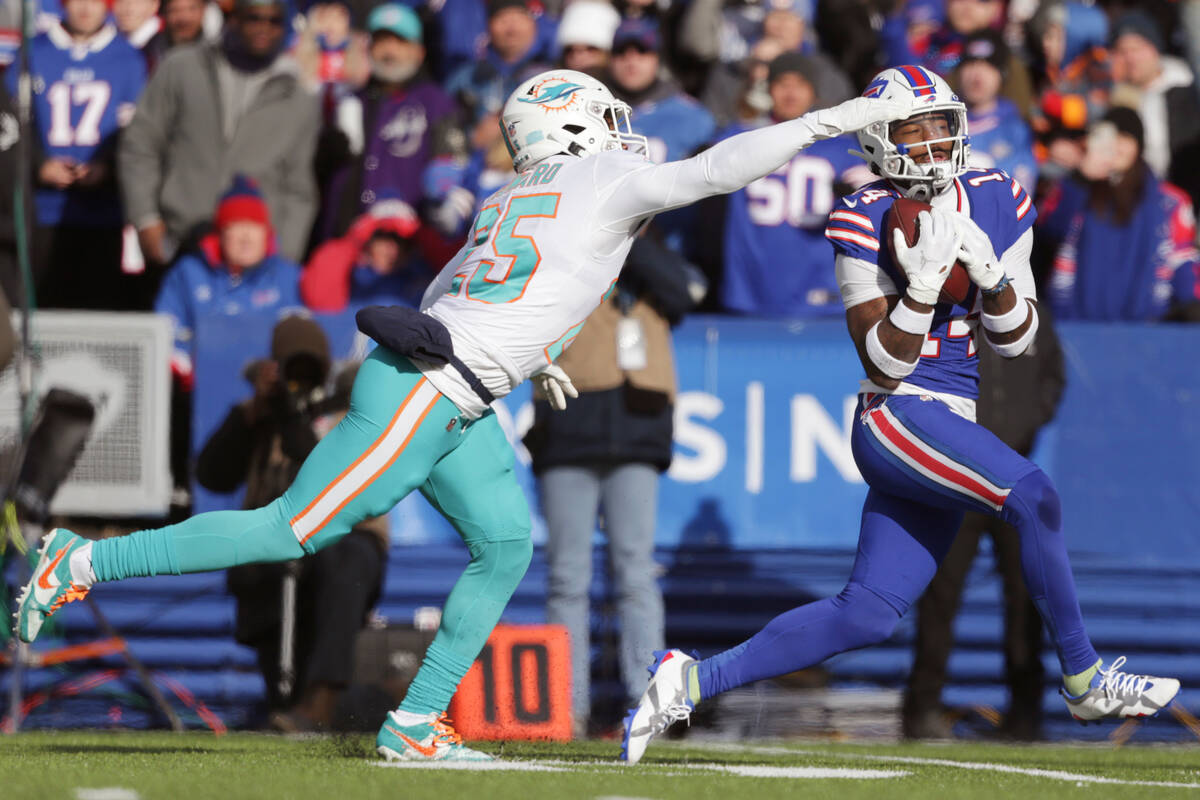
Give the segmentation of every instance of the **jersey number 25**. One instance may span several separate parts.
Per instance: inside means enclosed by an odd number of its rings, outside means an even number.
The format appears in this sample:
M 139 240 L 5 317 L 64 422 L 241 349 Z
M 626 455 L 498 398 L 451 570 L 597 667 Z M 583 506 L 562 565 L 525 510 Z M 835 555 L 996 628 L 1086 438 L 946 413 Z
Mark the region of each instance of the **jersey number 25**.
M 541 262 L 541 255 L 532 237 L 515 233 L 516 225 L 524 218 L 556 218 L 560 193 L 545 193 L 532 195 L 512 196 L 502 216 L 498 205 L 485 206 L 478 214 L 469 245 L 464 254 L 464 264 L 478 248 L 485 245 L 490 247 L 491 255 L 483 257 L 473 270 L 456 275 L 451 282 L 448 294 L 457 295 L 466 283 L 465 295 L 468 299 L 495 304 L 513 302 L 520 299 Z

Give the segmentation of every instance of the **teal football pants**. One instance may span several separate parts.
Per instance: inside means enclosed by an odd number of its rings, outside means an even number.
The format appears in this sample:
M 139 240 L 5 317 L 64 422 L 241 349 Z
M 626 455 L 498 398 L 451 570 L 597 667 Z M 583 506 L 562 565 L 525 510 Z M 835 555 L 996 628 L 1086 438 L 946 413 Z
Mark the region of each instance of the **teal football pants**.
M 318 444 L 305 461 L 291 486 L 275 501 L 259 509 L 203 513 L 178 524 L 95 542 L 92 563 L 98 581 L 171 573 L 176 574 L 223 569 L 242 564 L 290 560 L 321 549 L 342 538 L 361 520 L 383 514 L 416 488 L 454 525 L 469 549 L 471 561 L 446 600 L 441 625 L 402 708 L 421 713 L 444 710 L 460 680 L 478 654 L 528 566 L 531 553 L 529 509 L 513 472 L 513 453 L 492 411 L 465 425 L 456 406 L 438 392 L 406 358 L 380 346 L 365 360 L 356 377 L 348 413 Z

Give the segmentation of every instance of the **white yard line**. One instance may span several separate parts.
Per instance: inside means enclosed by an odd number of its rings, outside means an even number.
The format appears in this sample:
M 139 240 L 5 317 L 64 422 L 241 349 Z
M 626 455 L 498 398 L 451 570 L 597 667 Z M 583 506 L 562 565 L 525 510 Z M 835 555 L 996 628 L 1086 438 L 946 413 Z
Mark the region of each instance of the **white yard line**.
M 858 753 L 839 753 L 835 751 L 817 751 L 770 747 L 739 746 L 720 748 L 736 752 L 749 752 L 774 755 L 802 755 L 835 758 L 839 757 L 887 763 L 953 767 L 966 770 L 1002 772 L 1078 783 L 1175 788 L 1200 789 L 1200 783 L 1187 783 L 1164 781 L 1143 781 L 1113 778 L 1064 771 L 1020 767 L 1003 764 L 983 762 L 969 762 L 946 759 L 909 756 L 892 756 Z
M 530 761 L 508 761 L 504 760 L 484 761 L 443 761 L 379 761 L 371 762 L 376 766 L 397 769 L 436 769 L 470 771 L 520 771 L 543 772 L 564 772 L 571 771 L 569 767 Z
M 572 762 L 557 760 L 498 760 L 492 761 L 427 761 L 373 762 L 376 766 L 403 769 L 438 769 L 472 771 L 582 772 L 601 770 L 627 770 L 661 776 L 695 777 L 699 770 L 741 777 L 801 779 L 841 779 L 864 780 L 892 779 L 907 776 L 910 772 L 898 770 L 875 770 L 851 768 L 757 765 L 729 765 L 712 763 L 658 764 L 631 767 L 621 762 Z

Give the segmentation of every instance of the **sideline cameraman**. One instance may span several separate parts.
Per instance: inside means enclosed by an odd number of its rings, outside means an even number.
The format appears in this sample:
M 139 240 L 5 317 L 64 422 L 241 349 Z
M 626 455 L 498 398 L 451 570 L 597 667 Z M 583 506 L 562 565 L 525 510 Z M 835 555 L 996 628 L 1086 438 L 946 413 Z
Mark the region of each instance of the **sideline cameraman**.
M 364 522 L 335 545 L 293 563 L 245 565 L 228 570 L 228 587 L 237 599 L 236 641 L 255 648 L 266 685 L 271 727 L 290 733 L 330 727 L 340 691 L 349 684 L 353 671 L 354 639 L 380 595 L 388 543 L 385 522 L 377 518 Z M 291 483 L 305 457 L 347 409 L 354 369 L 339 373 L 333 393 L 327 396 L 324 388 L 330 372 L 329 346 L 322 328 L 309 318 L 289 315 L 274 327 L 270 359 L 250 363 L 244 374 L 254 387 L 253 397 L 234 406 L 198 456 L 197 475 L 200 484 L 213 491 L 228 492 L 246 484 L 245 508 L 258 508 L 276 499 Z M 287 698 L 280 688 L 281 611 L 284 579 L 294 564 L 299 566 L 296 595 L 294 684 L 300 691 Z

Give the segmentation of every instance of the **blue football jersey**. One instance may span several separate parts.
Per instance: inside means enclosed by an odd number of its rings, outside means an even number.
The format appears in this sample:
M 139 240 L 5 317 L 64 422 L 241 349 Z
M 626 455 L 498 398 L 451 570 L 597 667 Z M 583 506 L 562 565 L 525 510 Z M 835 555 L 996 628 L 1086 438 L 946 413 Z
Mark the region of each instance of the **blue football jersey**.
M 981 300 L 977 288 L 973 286 L 962 304 L 939 303 L 935 306 L 933 322 L 922 349 L 920 363 L 904 383 L 938 392 L 971 398 L 978 396 L 978 357 L 976 340 Z M 947 190 L 954 199 L 956 211 L 967 214 L 989 236 L 996 254 L 1000 256 L 1032 227 L 1036 214 L 1032 200 L 1020 183 L 999 169 L 967 169 Z M 886 212 L 901 194 L 887 181 L 881 180 L 865 186 L 842 199 L 830 215 L 825 234 L 838 254 L 874 264 L 887 275 L 901 293 L 907 284 L 903 269 L 893 262 L 884 238 Z
M 146 79 L 145 58 L 124 39 L 110 23 L 85 44 L 76 43 L 59 24 L 34 38 L 30 49 L 33 81 L 33 119 L 45 158 L 66 158 L 80 164 L 96 160 L 112 161 L 113 138 L 131 116 Z M 74 190 L 61 191 L 39 187 L 35 199 L 38 224 L 119 225 L 123 219 L 115 191 Z M 16 70 L 7 71 L 10 90 L 15 90 Z
M 866 168 L 860 158 L 847 153 L 855 143 L 847 136 L 814 143 L 778 169 L 729 196 L 724 227 L 724 274 L 720 299 L 725 309 L 751 314 L 799 318 L 839 315 L 842 311 L 832 259 L 833 251 L 824 236 L 825 223 L 837 199 L 835 183 L 850 182 L 849 171 Z M 752 126 L 735 126 L 727 135 L 739 133 Z

